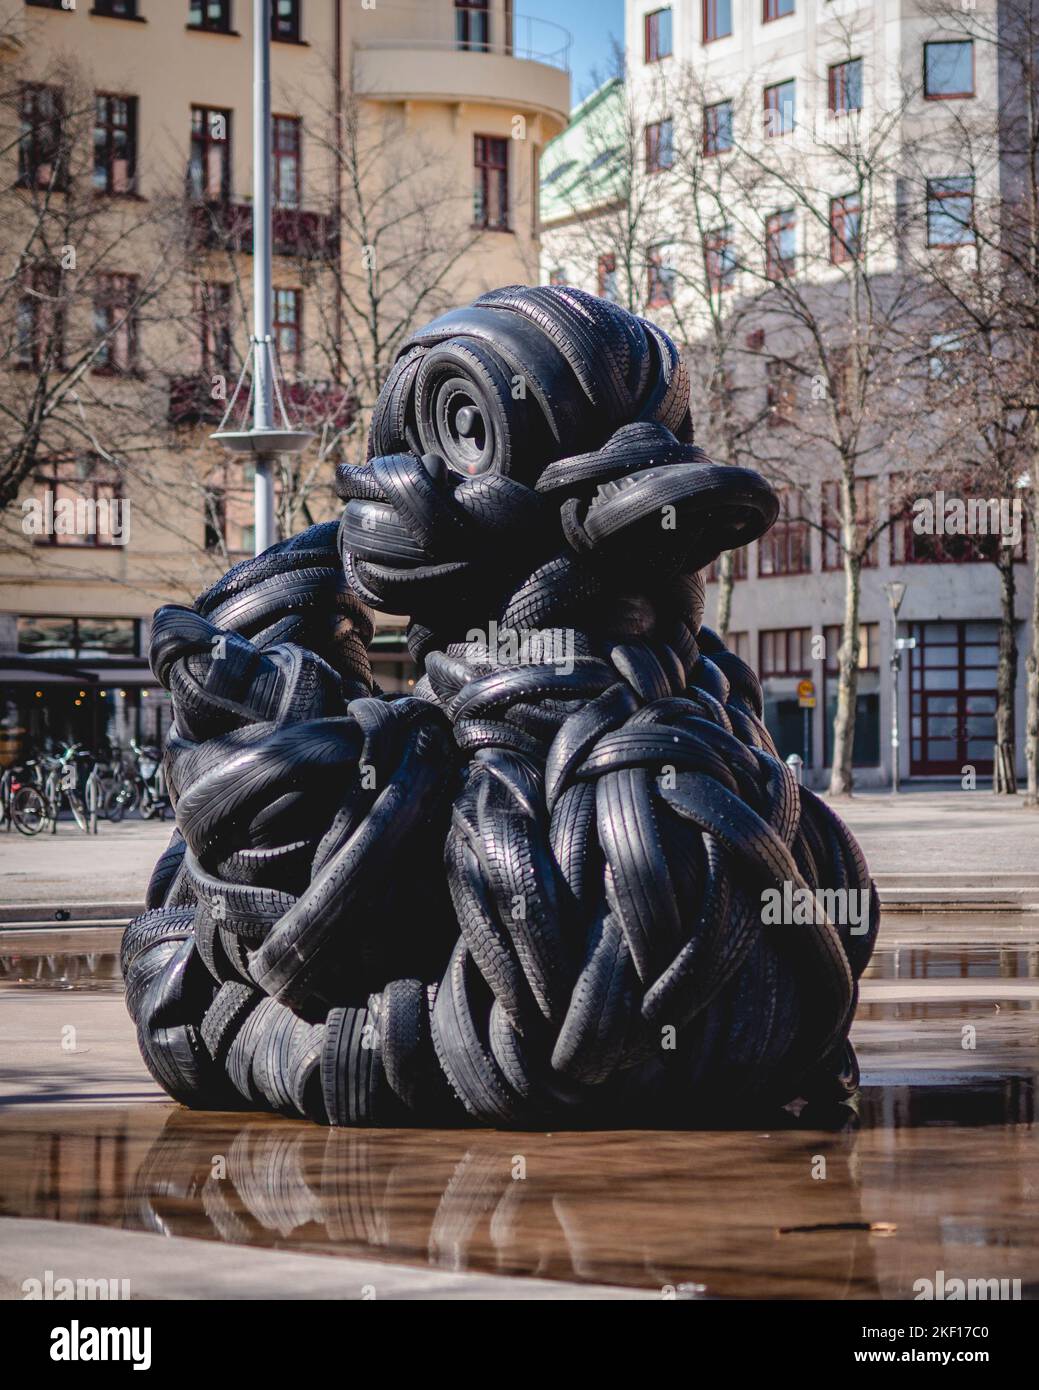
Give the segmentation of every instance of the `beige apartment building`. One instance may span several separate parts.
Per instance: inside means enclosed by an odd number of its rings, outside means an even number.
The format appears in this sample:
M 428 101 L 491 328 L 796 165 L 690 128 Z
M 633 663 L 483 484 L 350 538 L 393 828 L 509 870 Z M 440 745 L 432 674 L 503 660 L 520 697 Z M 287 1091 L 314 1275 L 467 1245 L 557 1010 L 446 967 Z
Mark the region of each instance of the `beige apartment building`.
M 159 738 L 168 724 L 168 705 L 146 665 L 149 617 L 163 600 L 185 601 L 252 549 L 251 476 L 207 439 L 228 409 L 247 353 L 251 315 L 252 0 L 0 0 L 0 76 L 5 244 L 0 250 L 0 407 L 5 417 L 0 484 L 22 470 L 0 519 L 0 760 L 50 739 Z M 511 0 L 272 0 L 274 331 L 289 418 L 316 432 L 308 451 L 278 468 L 279 510 L 283 534 L 338 513 L 330 482 L 338 459 L 362 456 L 365 417 L 397 344 L 410 327 L 497 284 L 538 279 L 540 150 L 566 125 L 570 89 L 566 30 L 514 16 Z M 376 639 L 380 680 L 392 690 L 408 679 L 398 625 L 387 620 Z

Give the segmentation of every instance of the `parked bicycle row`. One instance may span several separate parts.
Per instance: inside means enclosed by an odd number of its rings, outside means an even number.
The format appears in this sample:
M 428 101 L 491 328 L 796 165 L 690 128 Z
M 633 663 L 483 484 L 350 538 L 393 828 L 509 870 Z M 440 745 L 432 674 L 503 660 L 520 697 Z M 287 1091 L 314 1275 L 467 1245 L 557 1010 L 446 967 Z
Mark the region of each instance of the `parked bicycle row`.
M 132 739 L 128 750 L 113 749 L 95 753 L 78 743 L 63 744 L 57 752 L 42 752 L 3 770 L 0 780 L 0 828 L 28 835 L 57 831 L 59 820 L 66 806 L 80 831 L 96 834 L 101 818 L 117 823 L 136 810 L 143 819 L 165 819 L 170 808 L 159 749 L 153 745 L 140 745 Z

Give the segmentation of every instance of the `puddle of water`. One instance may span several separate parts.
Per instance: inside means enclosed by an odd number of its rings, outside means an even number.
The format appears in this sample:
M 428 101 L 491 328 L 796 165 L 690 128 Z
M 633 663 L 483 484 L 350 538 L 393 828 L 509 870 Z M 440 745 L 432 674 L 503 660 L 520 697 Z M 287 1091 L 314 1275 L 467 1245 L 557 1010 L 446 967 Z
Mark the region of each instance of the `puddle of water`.
M 961 1130 L 950 1144 L 945 1118 L 957 1113 L 956 1087 L 896 1088 L 863 1096 L 863 1127 L 835 1133 L 793 1131 L 718 1133 L 638 1132 L 515 1134 L 480 1131 L 331 1131 L 270 1117 L 197 1114 L 157 1107 L 102 1110 L 37 1109 L 0 1116 L 0 1212 L 283 1249 L 368 1256 L 440 1267 L 650 1287 L 697 1285 L 707 1297 L 911 1298 L 913 1282 L 944 1268 L 947 1277 L 1022 1278 L 1025 1297 L 1039 1295 L 1039 1208 L 1034 1197 L 1039 1135 L 1032 1123 L 1012 1118 L 1017 1103 L 1004 1087 L 989 1088 L 987 1123 Z

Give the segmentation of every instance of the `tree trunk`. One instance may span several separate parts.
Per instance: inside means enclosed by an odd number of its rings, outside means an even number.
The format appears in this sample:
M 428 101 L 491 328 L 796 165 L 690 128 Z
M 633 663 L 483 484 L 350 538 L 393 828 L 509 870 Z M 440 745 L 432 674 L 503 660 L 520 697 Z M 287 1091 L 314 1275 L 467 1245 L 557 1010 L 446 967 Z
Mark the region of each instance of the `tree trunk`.
M 833 732 L 833 749 L 829 795 L 834 796 L 851 796 L 853 789 L 853 753 L 858 687 L 860 586 L 862 557 L 859 553 L 855 511 L 854 478 L 846 471 L 841 488 L 843 563 L 845 578 L 845 600 L 839 660 L 837 707 Z
M 1039 809 L 1039 535 L 1036 530 L 1039 519 L 1039 456 L 1033 461 L 1033 495 L 1034 499 L 1031 547 L 1032 551 L 1031 642 L 1026 662 L 1027 680 L 1026 684 L 1025 747 L 1027 778 L 1026 805 Z
M 718 580 L 717 603 L 715 625 L 718 635 L 724 640 L 730 628 L 735 564 L 733 551 L 727 550 L 720 556 L 718 563 Z
M 996 741 L 993 772 L 993 792 L 1004 794 L 1015 794 L 1017 790 L 1015 733 L 1016 715 L 1015 701 L 1017 668 L 1017 655 L 1015 625 L 1015 598 L 1014 547 L 1001 544 L 998 561 L 1000 577 L 1001 607 L 996 712 Z

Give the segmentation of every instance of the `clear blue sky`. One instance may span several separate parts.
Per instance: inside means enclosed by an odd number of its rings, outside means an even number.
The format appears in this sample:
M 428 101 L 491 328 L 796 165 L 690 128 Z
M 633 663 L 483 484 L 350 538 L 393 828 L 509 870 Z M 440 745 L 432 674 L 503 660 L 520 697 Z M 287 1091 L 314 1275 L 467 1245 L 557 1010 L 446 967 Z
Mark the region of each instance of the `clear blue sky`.
M 571 34 L 572 101 L 575 105 L 594 88 L 594 72 L 606 77 L 612 73 L 612 38 L 622 43 L 624 28 L 624 0 L 516 0 L 514 9 L 517 19 L 515 30 L 517 46 L 523 46 L 527 40 L 523 16 L 551 21 L 566 28 Z M 539 38 L 535 24 L 534 37 Z

